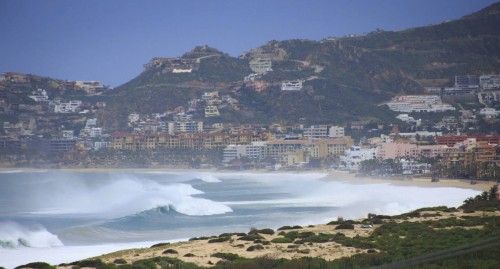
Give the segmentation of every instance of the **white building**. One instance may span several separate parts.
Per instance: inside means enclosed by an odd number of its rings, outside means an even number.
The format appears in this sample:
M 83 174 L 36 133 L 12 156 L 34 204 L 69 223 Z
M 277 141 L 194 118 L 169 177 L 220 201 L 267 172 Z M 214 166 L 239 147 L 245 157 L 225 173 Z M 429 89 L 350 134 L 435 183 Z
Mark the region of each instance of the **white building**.
M 82 104 L 82 101 L 78 100 L 72 100 L 68 102 L 64 102 L 56 103 L 54 107 L 54 112 L 57 113 L 73 113 L 77 112 Z
M 328 137 L 329 133 L 328 126 L 326 125 L 313 125 L 307 128 L 304 128 L 304 137 L 309 138 L 316 139 L 320 138 L 324 138 Z
M 74 139 L 74 131 L 72 130 L 63 130 L 62 133 L 62 138 L 65 139 Z
M 341 137 L 345 136 L 345 132 L 344 127 L 336 126 L 332 126 L 329 128 L 328 135 L 329 137 L 334 138 Z
M 168 122 L 167 126 L 169 135 L 170 134 L 183 133 L 192 133 L 203 132 L 203 122 L 199 121 L 200 122 L 194 121 L 176 121 L 174 122 Z
M 500 75 L 481 75 L 479 78 L 480 87 L 484 90 L 489 90 L 496 89 L 500 88 Z
M 84 126 L 89 127 L 96 127 L 97 125 L 97 118 L 90 118 L 86 120 L 86 125 Z
M 207 101 L 214 99 L 218 99 L 219 98 L 219 94 L 218 91 L 214 91 L 210 92 L 205 92 L 202 96 L 202 100 Z
M 97 91 L 102 90 L 105 88 L 103 84 L 99 81 L 75 81 L 75 86 L 76 88 L 84 91 L 88 94 L 92 94 L 96 92 Z
M 303 81 L 301 80 L 295 80 L 291 81 L 286 81 L 281 84 L 281 90 L 284 91 L 299 91 L 302 89 L 303 85 Z
M 361 162 L 364 161 L 374 159 L 376 158 L 376 148 L 362 148 L 358 146 L 352 146 L 350 149 L 345 152 L 344 156 L 341 156 L 341 163 L 342 167 L 350 171 L 358 171 L 360 167 Z
M 129 125 L 135 123 L 139 121 L 140 117 L 141 116 L 137 113 L 130 113 L 128 117 L 128 121 Z
M 431 166 L 430 164 L 418 162 L 411 160 L 402 159 L 400 162 L 401 162 L 402 168 L 402 174 L 405 175 L 411 175 L 426 174 L 430 173 Z
M 486 117 L 484 118 L 491 119 L 497 117 L 500 113 L 500 112 L 493 108 L 482 108 L 479 113 L 480 115 Z
M 453 106 L 443 103 L 439 95 L 404 95 L 402 96 L 398 96 L 393 98 L 387 105 L 390 109 L 394 111 L 407 113 L 414 112 L 440 112 L 444 111 L 455 110 Z
M 238 145 L 228 145 L 223 151 L 223 163 L 227 163 L 235 159 L 239 159 L 243 157 L 253 160 L 259 160 L 264 158 L 266 143 L 265 141 L 257 141 L 250 144 Z
M 244 82 L 250 82 L 255 81 L 255 78 L 256 80 L 259 76 L 259 74 L 255 73 L 251 73 L 253 74 L 250 74 L 244 77 Z
M 249 65 L 250 69 L 254 72 L 258 74 L 261 74 L 272 71 L 272 61 L 268 58 L 255 58 L 251 60 L 250 59 Z
M 228 145 L 223 151 L 223 161 L 224 163 L 228 163 L 233 160 L 235 159 L 239 159 L 243 156 L 245 155 L 245 145 Z
M 192 72 L 192 68 L 174 68 L 172 71 L 172 73 L 190 73 Z
M 90 129 L 89 136 L 93 138 L 102 136 L 102 128 L 100 127 L 93 127 L 91 128 Z
M 183 112 L 179 113 L 178 113 L 173 117 L 174 119 L 174 121 L 190 121 L 192 120 L 192 116 L 191 114 L 187 114 Z
M 32 92 L 32 95 L 27 96 L 32 99 L 36 102 L 45 102 L 49 101 L 49 98 L 47 93 L 46 90 L 41 89 L 37 89 L 37 90 Z
M 204 110 L 205 116 L 206 117 L 212 117 L 219 116 L 220 114 L 217 106 L 206 106 Z

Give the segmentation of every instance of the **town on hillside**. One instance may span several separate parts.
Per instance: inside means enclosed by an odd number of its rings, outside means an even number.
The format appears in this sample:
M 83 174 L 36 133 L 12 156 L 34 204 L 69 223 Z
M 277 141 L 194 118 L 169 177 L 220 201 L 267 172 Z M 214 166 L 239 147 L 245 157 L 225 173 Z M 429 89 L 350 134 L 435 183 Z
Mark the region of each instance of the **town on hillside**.
M 120 129 L 107 128 L 103 123 L 107 120 L 105 99 L 99 98 L 102 94 L 114 90 L 96 81 L 57 81 L 16 73 L 5 73 L 0 76 L 0 114 L 3 121 L 0 127 L 0 159 L 2 167 L 166 167 L 287 170 L 300 169 L 336 169 L 371 175 L 396 176 L 426 176 L 434 178 L 499 179 L 500 155 L 500 130 L 485 129 L 482 125 L 499 126 L 500 75 L 491 74 L 475 75 L 457 75 L 452 78 L 453 84 L 447 87 L 428 87 L 423 94 L 396 95 L 390 101 L 379 103 L 394 113 L 390 121 L 355 120 L 341 123 L 332 118 L 332 123 L 308 124 L 303 122 L 239 123 L 225 121 L 222 117 L 228 111 L 239 111 L 240 105 L 236 91 L 222 93 L 215 88 L 201 91 L 198 95 L 173 109 L 149 114 L 134 112 L 126 115 L 127 125 Z M 145 68 L 168 66 L 167 73 L 184 74 L 196 70 L 203 59 L 193 57 L 188 60 L 155 57 Z M 241 79 L 245 82 L 255 86 L 255 91 L 263 90 L 257 82 L 260 76 L 273 71 L 273 58 L 260 56 L 249 61 L 250 74 Z M 302 91 L 310 77 L 293 81 L 282 81 L 280 87 L 283 92 Z M 455 101 L 467 100 L 467 107 Z

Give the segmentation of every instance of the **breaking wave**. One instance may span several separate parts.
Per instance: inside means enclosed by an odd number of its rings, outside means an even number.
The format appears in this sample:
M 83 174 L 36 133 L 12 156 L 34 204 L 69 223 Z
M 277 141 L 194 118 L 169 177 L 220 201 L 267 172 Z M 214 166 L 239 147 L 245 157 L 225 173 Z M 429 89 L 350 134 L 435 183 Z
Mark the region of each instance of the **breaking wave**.
M 32 213 L 43 214 L 96 214 L 111 218 L 120 217 L 159 207 L 170 206 L 181 214 L 198 216 L 220 214 L 232 212 L 231 208 L 224 204 L 195 196 L 204 193 L 188 184 L 181 183 L 161 184 L 151 180 L 122 176 L 118 179 L 91 185 L 81 181 L 67 180 L 62 183 L 56 184 L 44 194 L 38 196 L 35 203 L 42 205 Z
M 203 181 L 209 183 L 217 183 L 221 182 L 221 180 L 213 175 L 211 174 L 205 173 L 201 173 L 199 174 L 195 174 L 194 176 L 195 178 Z
M 28 247 L 39 248 L 56 247 L 63 246 L 63 244 L 56 235 L 49 232 L 42 226 L 26 227 L 13 222 L 0 222 L 0 248 L 13 248 Z

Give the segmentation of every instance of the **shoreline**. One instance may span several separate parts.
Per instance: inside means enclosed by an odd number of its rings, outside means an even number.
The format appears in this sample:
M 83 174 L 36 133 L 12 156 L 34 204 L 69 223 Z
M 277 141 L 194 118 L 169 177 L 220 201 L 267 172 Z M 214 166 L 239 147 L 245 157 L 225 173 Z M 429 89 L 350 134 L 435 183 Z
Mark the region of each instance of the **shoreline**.
M 296 171 L 292 170 L 283 170 L 275 171 L 262 169 L 252 170 L 222 170 L 215 168 L 203 168 L 199 169 L 187 168 L 158 167 L 150 168 L 55 168 L 0 168 L 0 174 L 21 173 L 30 173 L 54 171 L 59 172 L 92 173 L 130 172 L 132 173 L 155 172 L 162 172 L 183 173 L 187 172 L 200 173 L 216 173 L 225 174 L 236 173 L 277 174 L 294 173 L 298 174 L 317 173 L 323 173 L 327 175 L 321 180 L 345 182 L 356 184 L 388 184 L 398 186 L 436 187 L 447 187 L 478 190 L 479 191 L 488 191 L 493 185 L 498 184 L 494 181 L 476 180 L 475 184 L 471 184 L 471 180 L 451 178 L 453 179 L 441 179 L 437 182 L 431 182 L 431 178 L 427 177 L 413 177 L 409 178 L 401 176 L 387 178 L 368 176 L 359 176 L 347 171 L 327 169 L 305 170 Z
M 389 184 L 399 186 L 433 187 L 446 187 L 468 189 L 483 191 L 487 191 L 497 183 L 494 181 L 489 181 L 477 180 L 475 184 L 471 184 L 471 180 L 459 179 L 441 179 L 437 182 L 432 182 L 430 177 L 421 177 L 409 178 L 399 177 L 391 178 L 371 177 L 357 176 L 354 174 L 348 172 L 336 170 L 329 173 L 328 180 L 347 182 L 357 184 Z

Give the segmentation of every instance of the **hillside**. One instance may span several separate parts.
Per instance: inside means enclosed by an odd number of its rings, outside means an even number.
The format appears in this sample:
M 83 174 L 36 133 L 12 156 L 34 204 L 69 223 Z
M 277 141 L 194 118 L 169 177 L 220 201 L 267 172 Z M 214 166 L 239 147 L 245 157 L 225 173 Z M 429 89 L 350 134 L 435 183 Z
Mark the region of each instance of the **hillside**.
M 188 110 L 188 102 L 201 98 L 204 92 L 216 90 L 222 95 L 235 100 L 236 106 L 219 107 L 221 116 L 203 120 L 209 122 L 258 123 L 286 122 L 312 124 L 317 123 L 332 123 L 345 124 L 351 121 L 359 120 L 376 122 L 380 121 L 391 122 L 395 114 L 379 104 L 398 94 L 411 93 L 422 93 L 426 86 L 451 86 L 454 75 L 473 74 L 500 74 L 500 19 L 500 2 L 477 12 L 453 21 L 400 31 L 388 31 L 378 30 L 363 36 L 331 37 L 320 41 L 306 40 L 271 41 L 238 57 L 234 57 L 209 46 L 198 46 L 179 57 L 169 58 L 155 57 L 144 65 L 144 71 L 128 82 L 114 89 L 90 96 L 93 101 L 104 101 L 108 104 L 98 117 L 108 130 L 124 129 L 128 115 L 134 112 L 143 114 L 160 113 L 181 109 Z M 10 103 L 33 102 L 26 96 L 38 88 L 46 89 L 50 97 L 89 99 L 84 92 L 75 90 L 73 82 L 20 74 L 22 79 L 14 81 L 0 80 L 0 94 Z M 255 72 L 250 67 L 250 61 L 261 58 L 269 59 L 273 70 L 247 77 Z M 301 80 L 303 84 L 300 91 L 281 91 L 282 82 Z M 193 112 L 195 118 L 203 119 L 203 110 Z
M 498 73 L 500 68 L 500 4 L 495 4 L 485 9 L 459 19 L 435 25 L 399 31 L 375 31 L 364 36 L 329 38 L 321 41 L 299 40 L 272 41 L 237 58 L 228 55 L 207 46 L 197 47 L 174 61 L 155 57 L 140 75 L 113 91 L 109 114 L 124 115 L 133 112 L 145 113 L 160 112 L 180 106 L 186 106 L 189 100 L 198 97 L 205 91 L 214 89 L 231 95 L 240 102 L 241 110 L 222 113 L 220 121 L 257 122 L 298 121 L 310 123 L 333 122 L 343 123 L 349 120 L 367 120 L 390 119 L 393 113 L 377 105 L 397 94 L 422 92 L 425 86 L 449 86 L 454 75 L 467 74 Z M 272 71 L 266 73 L 253 82 L 244 82 L 243 78 L 252 73 L 249 67 L 249 61 L 263 55 L 272 59 Z M 281 81 L 300 79 L 305 80 L 303 90 L 295 92 L 284 92 L 279 89 Z M 185 65 L 193 69 L 189 73 L 172 73 L 173 68 Z M 123 117 L 118 117 L 114 124 L 123 124 Z M 130 104 L 123 108 L 122 103 Z

